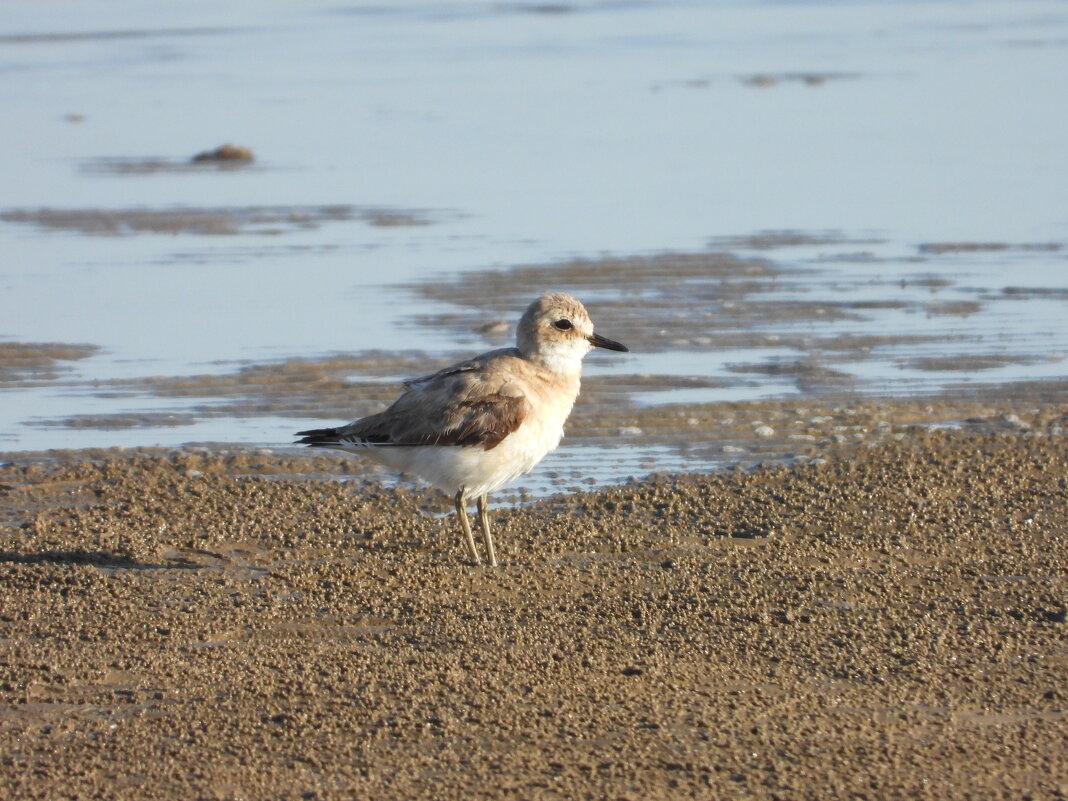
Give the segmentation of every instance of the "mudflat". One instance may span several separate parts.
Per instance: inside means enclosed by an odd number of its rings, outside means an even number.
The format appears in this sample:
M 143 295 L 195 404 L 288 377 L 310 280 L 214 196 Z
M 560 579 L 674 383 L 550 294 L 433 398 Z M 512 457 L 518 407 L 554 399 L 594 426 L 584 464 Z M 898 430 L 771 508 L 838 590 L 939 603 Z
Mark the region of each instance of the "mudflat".
M 497 570 L 466 565 L 461 540 L 428 493 L 327 478 L 330 461 L 295 469 L 282 456 L 107 452 L 8 462 L 0 471 L 0 784 L 9 798 L 630 799 L 708 798 L 861 799 L 1061 798 L 1068 794 L 1068 641 L 1066 634 L 1068 459 L 1062 421 L 1024 430 L 911 430 L 898 438 L 842 448 L 812 463 L 666 478 L 556 497 L 491 513 L 503 565 Z

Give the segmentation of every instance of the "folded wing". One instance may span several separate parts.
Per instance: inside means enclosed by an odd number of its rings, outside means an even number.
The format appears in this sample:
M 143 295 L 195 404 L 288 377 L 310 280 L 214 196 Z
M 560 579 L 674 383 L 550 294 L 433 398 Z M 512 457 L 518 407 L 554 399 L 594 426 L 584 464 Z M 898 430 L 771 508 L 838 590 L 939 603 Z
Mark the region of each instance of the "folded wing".
M 517 388 L 499 380 L 494 382 L 486 364 L 473 361 L 409 383 L 409 388 L 389 409 L 337 429 L 320 429 L 300 432 L 300 443 L 321 447 L 396 447 L 431 445 L 480 447 L 485 450 L 492 450 L 521 425 L 528 412 L 529 404 Z

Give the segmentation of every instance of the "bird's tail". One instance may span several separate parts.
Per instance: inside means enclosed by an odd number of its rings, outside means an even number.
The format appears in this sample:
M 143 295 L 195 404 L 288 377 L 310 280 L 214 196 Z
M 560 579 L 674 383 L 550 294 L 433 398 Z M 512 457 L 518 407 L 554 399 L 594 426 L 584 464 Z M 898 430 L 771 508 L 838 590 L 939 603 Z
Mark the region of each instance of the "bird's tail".
M 302 444 L 314 447 L 335 447 L 342 444 L 339 436 L 340 428 L 322 428 L 297 432 L 296 436 L 300 437 L 296 444 Z

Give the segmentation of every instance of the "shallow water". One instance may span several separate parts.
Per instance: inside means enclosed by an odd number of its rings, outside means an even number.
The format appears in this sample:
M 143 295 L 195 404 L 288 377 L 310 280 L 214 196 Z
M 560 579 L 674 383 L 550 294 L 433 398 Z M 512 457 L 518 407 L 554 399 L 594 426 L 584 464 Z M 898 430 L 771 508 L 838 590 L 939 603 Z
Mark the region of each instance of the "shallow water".
M 279 445 L 299 426 L 364 414 L 359 402 L 323 404 L 304 417 L 276 385 L 266 406 L 245 386 L 240 407 L 219 390 L 162 392 L 152 377 L 227 376 L 251 364 L 382 350 L 412 352 L 406 363 L 337 373 L 357 386 L 425 371 L 421 365 L 501 344 L 472 330 L 499 319 L 512 322 L 531 296 L 547 288 L 568 289 L 588 301 L 601 331 L 632 346 L 630 357 L 590 356 L 588 391 L 623 408 L 728 403 L 779 397 L 920 394 L 1068 376 L 1068 230 L 1065 225 L 1068 124 L 1062 77 L 1068 62 L 1068 8 L 1057 2 L 931 3 L 572 3 L 558 8 L 502 3 L 312 5 L 273 1 L 247 9 L 220 4 L 119 3 L 9 8 L 0 31 L 4 147 L 0 153 L 0 349 L 13 343 L 88 343 L 100 349 L 84 358 L 29 368 L 0 353 L 0 447 L 11 450 L 221 441 Z M 558 455 L 581 476 L 608 480 L 650 469 L 708 468 L 712 463 L 624 423 L 619 437 L 639 450 L 617 471 L 592 443 Z M 228 140 L 253 148 L 252 166 L 192 166 L 189 158 Z

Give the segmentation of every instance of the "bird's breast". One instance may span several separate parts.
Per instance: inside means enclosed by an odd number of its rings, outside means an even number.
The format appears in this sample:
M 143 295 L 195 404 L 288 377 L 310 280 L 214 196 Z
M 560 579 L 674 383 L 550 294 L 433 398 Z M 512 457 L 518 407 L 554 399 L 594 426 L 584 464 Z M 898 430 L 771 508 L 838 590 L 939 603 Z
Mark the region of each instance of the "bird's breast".
M 545 381 L 532 384 L 528 397 L 528 414 L 521 427 L 516 433 L 524 435 L 543 455 L 557 446 L 563 434 L 563 427 L 571 412 L 579 392 L 579 379 Z

